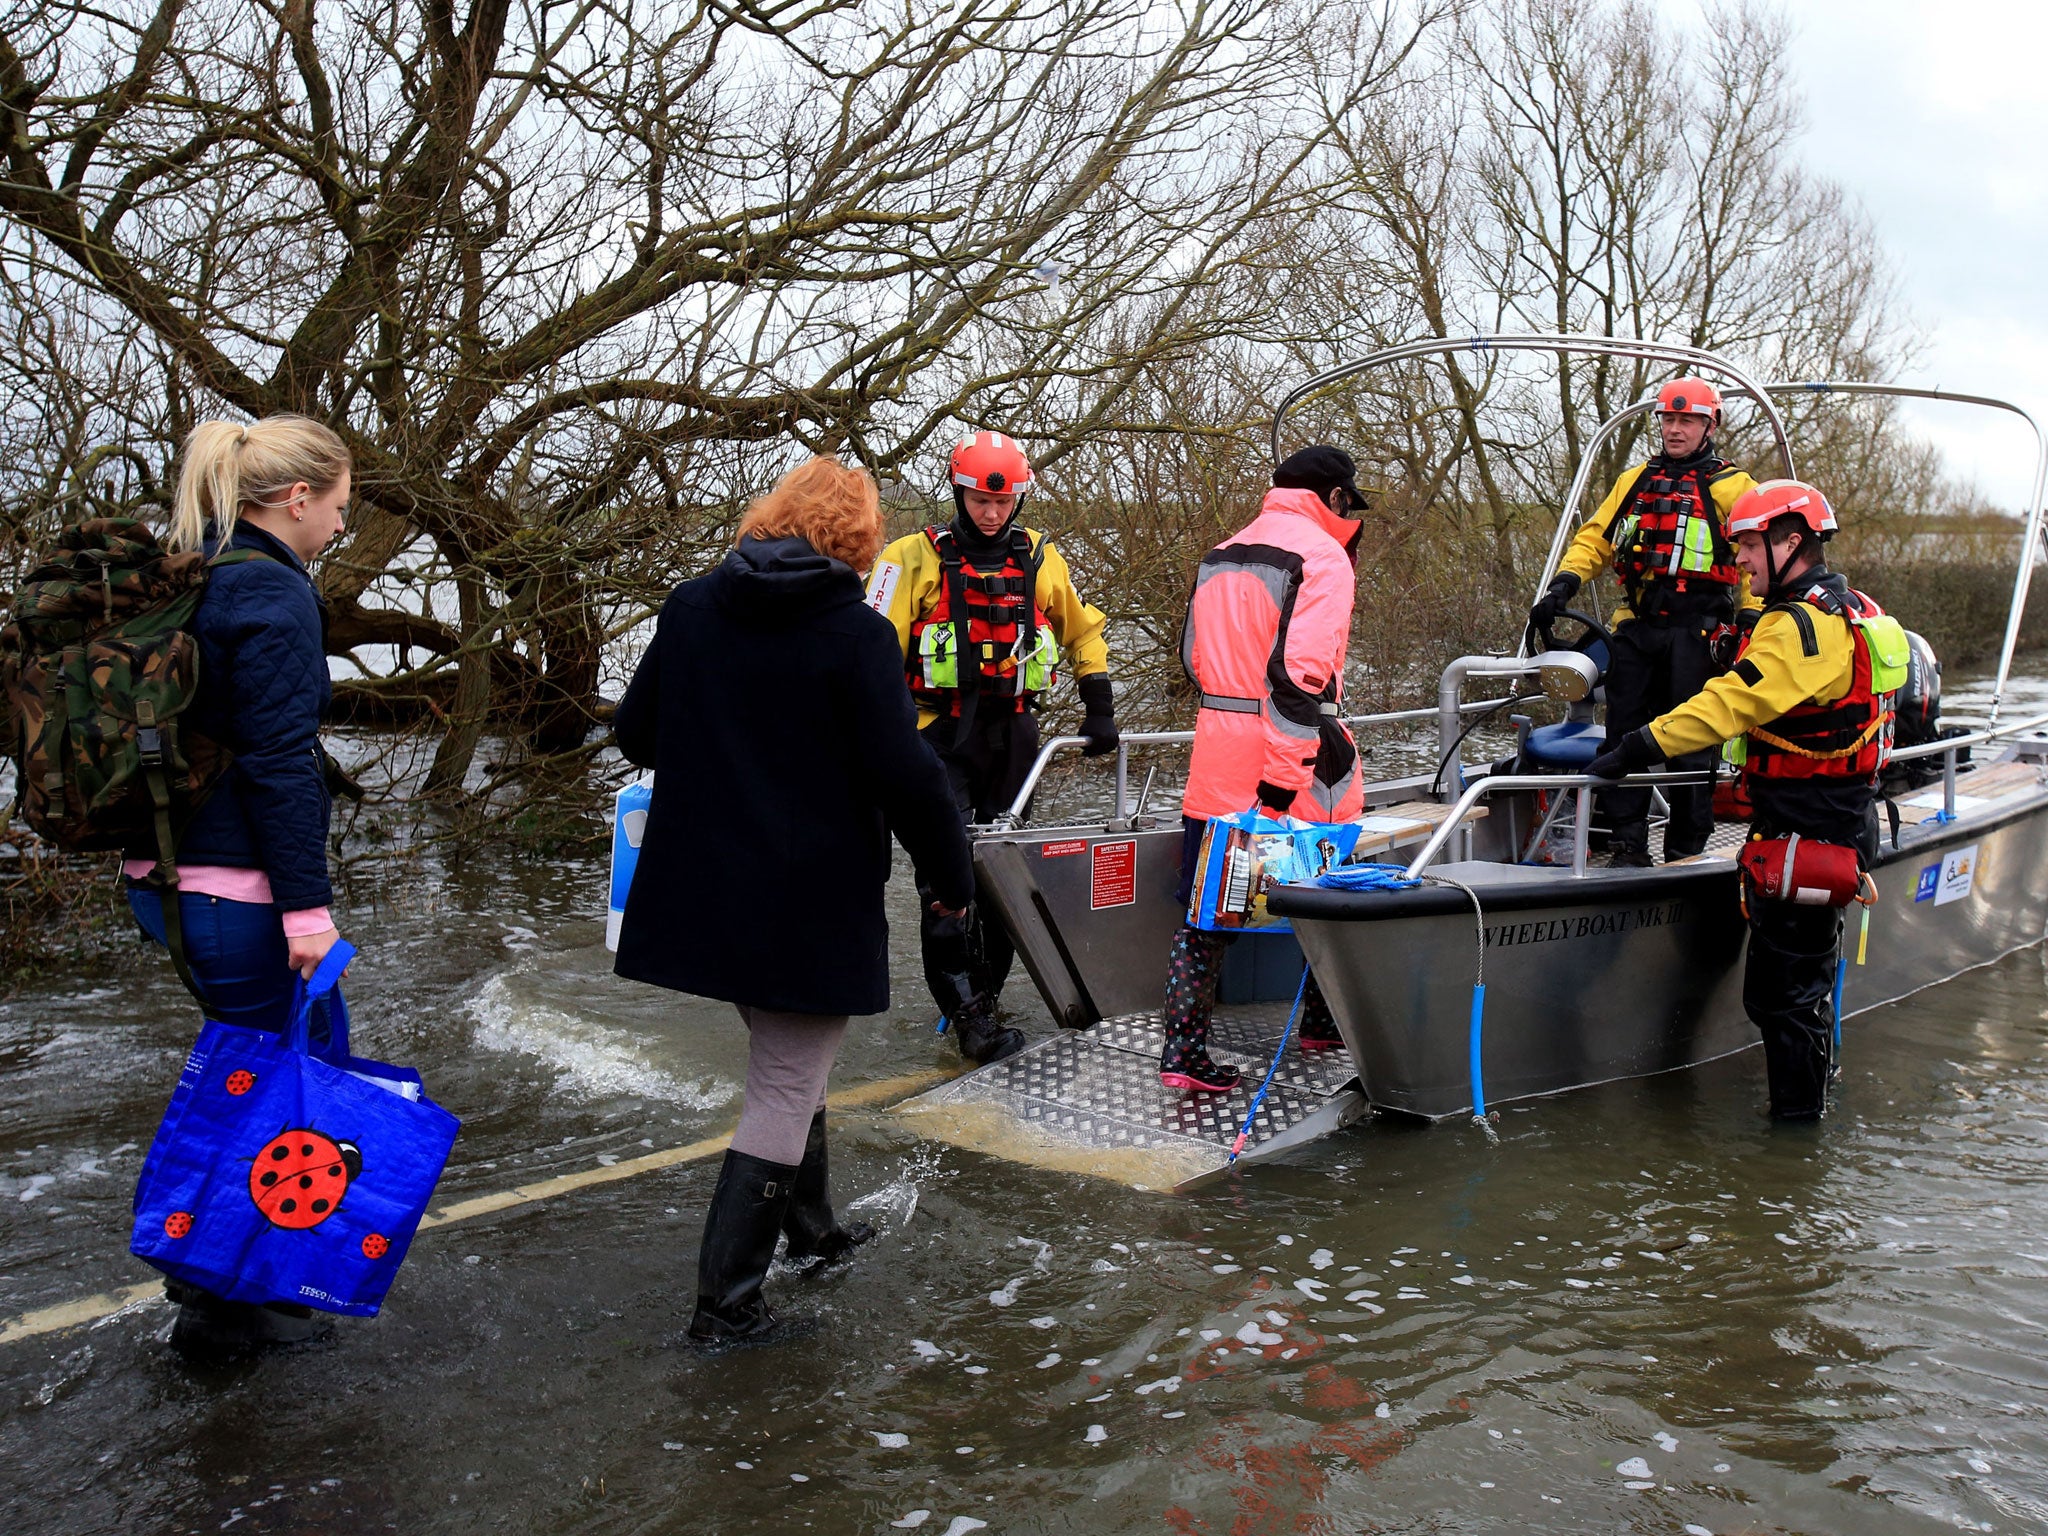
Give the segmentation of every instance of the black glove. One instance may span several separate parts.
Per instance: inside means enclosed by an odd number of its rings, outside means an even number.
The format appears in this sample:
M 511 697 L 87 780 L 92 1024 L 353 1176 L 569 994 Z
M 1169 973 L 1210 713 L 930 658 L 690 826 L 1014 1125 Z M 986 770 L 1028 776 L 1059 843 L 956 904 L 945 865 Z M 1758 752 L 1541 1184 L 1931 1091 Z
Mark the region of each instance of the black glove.
M 1564 612 L 1566 607 L 1581 587 L 1581 578 L 1569 573 L 1561 573 L 1550 582 L 1544 597 L 1530 608 L 1528 618 L 1529 627 L 1540 634 L 1548 630 Z
M 1663 761 L 1666 754 L 1658 746 L 1649 728 L 1645 726 L 1625 734 L 1616 744 L 1593 759 L 1585 771 L 1591 776 L 1604 779 L 1620 779 L 1631 773 L 1642 771 Z
M 1257 785 L 1257 797 L 1259 805 L 1277 817 L 1288 815 L 1297 795 L 1297 791 L 1262 780 Z
M 1082 754 L 1091 758 L 1113 753 L 1119 745 L 1120 735 L 1114 716 L 1112 691 L 1108 676 L 1102 672 L 1078 678 L 1077 686 L 1084 708 L 1084 715 L 1078 731 L 1087 741 Z

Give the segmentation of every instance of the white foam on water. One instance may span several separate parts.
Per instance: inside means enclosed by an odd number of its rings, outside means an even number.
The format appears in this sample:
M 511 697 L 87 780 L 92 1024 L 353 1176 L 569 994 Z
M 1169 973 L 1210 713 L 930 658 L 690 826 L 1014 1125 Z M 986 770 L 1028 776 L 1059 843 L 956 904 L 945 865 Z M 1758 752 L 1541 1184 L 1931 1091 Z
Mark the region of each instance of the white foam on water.
M 1266 1346 L 1283 1343 L 1283 1336 L 1276 1332 L 1268 1332 L 1262 1329 L 1256 1319 L 1245 1323 L 1237 1332 L 1235 1336 L 1241 1342 L 1253 1345 Z
M 1640 1457 L 1632 1457 L 1618 1464 L 1615 1470 L 1617 1474 L 1625 1479 L 1643 1479 L 1651 1476 L 1651 1470 L 1646 1460 Z
M 1000 1308 L 1007 1308 L 1015 1303 L 1023 1277 L 1019 1276 L 1013 1278 L 999 1289 L 989 1293 L 988 1300 L 990 1305 Z
M 635 1096 L 705 1111 L 737 1099 L 741 1085 L 712 1079 L 688 1082 L 651 1060 L 642 1042 L 628 1031 L 519 996 L 513 974 L 491 976 L 467 1006 L 475 1025 L 474 1042 L 485 1049 L 533 1056 L 556 1073 L 557 1088 L 586 1101 Z
M 1674 1453 L 1678 1448 L 1679 1443 L 1676 1438 L 1665 1432 L 1658 1432 L 1653 1438 L 1659 1447 L 1666 1453 Z
M 913 1339 L 911 1343 L 914 1350 L 920 1358 L 928 1359 L 941 1358 L 946 1352 L 930 1341 L 919 1339 Z
M 1321 1303 L 1328 1299 L 1325 1294 L 1326 1282 L 1303 1277 L 1296 1279 L 1293 1283 L 1296 1288 L 1314 1302 Z
M 1097 1444 L 1105 1442 L 1108 1437 L 1105 1428 L 1099 1424 L 1090 1424 L 1084 1436 L 1084 1443 Z
M 1712 1532 L 1706 1527 L 1693 1523 L 1686 1523 L 1683 1528 L 1687 1536 L 1713 1536 Z
M 923 1525 L 931 1516 L 931 1510 L 919 1508 L 911 1510 L 903 1517 L 890 1523 L 893 1528 L 906 1529 L 914 1529 Z
M 1036 1364 L 1036 1368 L 1042 1370 L 1049 1369 L 1061 1362 L 1062 1356 L 1057 1352 L 1052 1352 Z
M 1335 1257 L 1331 1249 L 1325 1248 L 1318 1248 L 1312 1252 L 1309 1258 L 1310 1267 L 1319 1271 L 1330 1267 L 1334 1262 Z
M 1180 1389 L 1181 1379 L 1177 1374 L 1141 1385 L 1134 1389 L 1137 1395 L 1148 1395 L 1154 1392 L 1175 1393 Z
M 1057 1326 L 1059 1320 L 1053 1316 L 1039 1316 L 1029 1320 L 1030 1326 L 1042 1330 L 1048 1330 Z
M 909 1446 L 909 1437 L 907 1433 L 870 1431 L 880 1447 L 886 1449 L 901 1449 Z
M 964 1515 L 954 1517 L 943 1536 L 966 1536 L 966 1533 L 985 1528 L 988 1522 Z

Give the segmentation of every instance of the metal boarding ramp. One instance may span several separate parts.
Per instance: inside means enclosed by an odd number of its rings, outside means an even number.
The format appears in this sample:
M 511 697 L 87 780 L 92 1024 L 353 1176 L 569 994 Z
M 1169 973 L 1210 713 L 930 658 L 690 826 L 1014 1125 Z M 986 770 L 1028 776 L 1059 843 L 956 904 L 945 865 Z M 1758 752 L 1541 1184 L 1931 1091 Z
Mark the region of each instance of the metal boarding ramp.
M 1229 1094 L 1191 1094 L 1163 1087 L 1157 1075 L 1164 1034 L 1160 1011 L 1171 941 L 1184 913 L 1175 896 L 1183 838 L 1179 815 L 1151 816 L 1128 793 L 1128 749 L 1188 743 L 1192 731 L 1127 734 L 1118 754 L 1114 814 L 1104 822 L 1035 828 L 1018 825 L 1053 758 L 1086 744 L 1080 736 L 1050 739 L 1006 816 L 973 832 L 977 872 L 1059 1030 L 1017 1054 L 898 1105 L 925 1135 L 989 1155 L 1152 1189 L 1175 1191 L 1214 1177 L 1231 1167 L 1230 1152 L 1286 1026 L 1304 961 L 1286 933 L 1244 933 L 1228 950 L 1208 1047 L 1214 1060 L 1241 1068 L 1246 1079 Z M 1238 1162 L 1269 1158 L 1338 1130 L 1367 1114 L 1368 1103 L 1347 1050 L 1302 1051 L 1291 1046 L 1280 1062 Z M 1427 843 L 1455 807 L 1425 799 L 1427 774 L 1369 786 L 1360 853 L 1371 858 Z M 1426 722 L 1438 718 L 1434 708 L 1352 718 L 1350 725 Z M 1470 807 L 1467 837 L 1488 810 Z

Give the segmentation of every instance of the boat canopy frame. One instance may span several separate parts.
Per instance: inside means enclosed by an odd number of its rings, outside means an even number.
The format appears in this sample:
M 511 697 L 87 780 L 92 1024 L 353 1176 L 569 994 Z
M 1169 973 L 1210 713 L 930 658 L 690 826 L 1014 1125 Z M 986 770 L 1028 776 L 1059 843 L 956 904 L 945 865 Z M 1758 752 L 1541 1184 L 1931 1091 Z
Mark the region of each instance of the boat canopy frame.
M 2001 398 L 1933 388 L 1869 381 L 1801 380 L 1793 381 L 1739 382 L 1728 392 L 1764 405 L 1773 422 L 1779 420 L 1767 404 L 1770 396 L 1819 396 L 1834 395 L 1923 400 L 1981 407 L 2011 413 L 2025 422 L 2035 439 L 2035 466 L 1987 723 L 1996 725 L 2004 700 L 2029 594 L 2036 554 L 2042 543 L 2044 501 L 2048 501 L 2048 435 L 2033 415 L 2018 404 Z M 1557 566 L 1587 490 L 1592 466 L 1602 445 L 1627 422 L 1656 408 L 1654 396 L 1623 408 L 1598 426 L 1587 444 L 1560 513 L 1559 521 L 1531 600 L 1541 599 Z M 1525 633 L 1515 653 L 1520 656 L 1528 641 Z M 1787 478 L 1791 478 L 1790 457 L 1786 453 Z
M 1771 381 L 1759 379 L 1732 361 L 1708 349 L 1662 341 L 1568 333 L 1490 333 L 1459 337 L 1414 338 L 1317 374 L 1285 395 L 1276 409 L 1269 437 L 1275 464 L 1285 458 L 1282 433 L 1286 419 L 1301 403 L 1339 383 L 1396 362 L 1461 352 L 1487 353 L 1524 351 L 1669 362 L 1718 375 L 1729 382 L 1726 393 L 1755 404 L 1771 432 L 1784 478 L 1796 478 L 1795 462 L 1784 418 L 1773 397 L 1834 395 L 1913 399 L 1984 407 L 2016 415 L 2030 427 L 2036 443 L 2035 471 L 1988 717 L 1982 731 L 1893 753 L 1895 760 L 1944 755 L 1945 819 L 1953 819 L 1958 751 L 2048 727 L 2048 713 L 2001 728 L 1998 724 L 2043 533 L 2044 505 L 2048 505 L 2048 435 L 2030 411 L 2004 398 L 1881 382 L 1830 380 Z M 1546 589 L 1586 494 L 1600 447 L 1630 421 L 1655 410 L 1655 397 L 1630 403 L 1598 425 L 1582 451 L 1534 592 L 1539 599 Z M 1521 783 L 1526 776 L 1484 776 L 1467 790 L 1410 866 L 1418 870 L 1438 856 L 1481 797 L 1516 787 L 1575 790 L 1583 803 L 1590 790 L 1608 783 L 1582 775 L 1542 775 L 1542 785 Z M 1192 730 L 1127 734 L 1117 748 L 1114 825 L 1129 827 L 1143 810 L 1150 784 L 1133 809 L 1128 792 L 1129 749 L 1134 745 L 1186 744 L 1194 739 Z M 1056 755 L 1085 746 L 1085 737 L 1065 736 L 1047 739 L 1013 802 L 992 828 L 1006 831 L 1021 824 L 1042 777 Z M 1487 712 L 1508 700 L 1447 704 L 1441 697 L 1437 706 L 1346 718 L 1351 726 L 1395 723 Z M 1670 786 L 1693 776 L 1661 773 L 1631 777 Z M 1490 658 L 1510 667 L 1525 659 L 1526 631 L 1512 657 Z M 1581 849 L 1573 872 L 1585 869 Z

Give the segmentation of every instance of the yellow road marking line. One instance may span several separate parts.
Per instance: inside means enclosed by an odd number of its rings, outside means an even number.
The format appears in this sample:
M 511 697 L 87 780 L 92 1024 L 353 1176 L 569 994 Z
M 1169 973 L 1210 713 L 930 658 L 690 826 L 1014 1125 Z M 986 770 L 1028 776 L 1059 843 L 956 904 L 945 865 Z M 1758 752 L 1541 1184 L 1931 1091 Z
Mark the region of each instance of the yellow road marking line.
M 729 1133 L 489 1194 L 473 1197 L 428 1213 L 418 1225 L 421 1233 L 478 1217 L 542 1201 L 585 1188 L 609 1183 L 703 1159 L 727 1150 L 732 1138 Z M 96 1323 L 162 1293 L 162 1281 L 157 1279 L 116 1290 L 92 1295 L 22 1314 L 0 1326 L 0 1345 Z M 866 1107 L 907 1097 L 958 1075 L 956 1070 L 933 1069 L 860 1085 L 828 1096 L 828 1106 L 841 1109 Z

